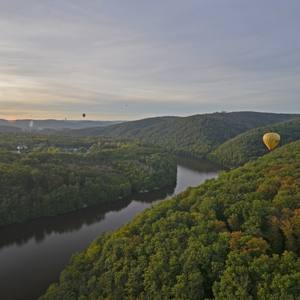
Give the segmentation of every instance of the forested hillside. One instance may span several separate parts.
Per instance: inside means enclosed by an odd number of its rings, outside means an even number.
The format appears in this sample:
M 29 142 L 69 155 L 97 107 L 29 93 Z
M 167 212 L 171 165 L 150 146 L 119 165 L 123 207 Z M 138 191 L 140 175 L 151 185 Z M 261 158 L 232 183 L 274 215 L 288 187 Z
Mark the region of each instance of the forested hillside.
M 297 115 L 249 112 L 233 112 L 231 113 L 219 113 L 196 115 L 188 117 L 168 117 L 152 118 L 129 122 L 101 128 L 94 128 L 73 132 L 74 134 L 91 135 L 99 135 L 123 138 L 131 138 L 138 139 L 150 144 L 159 145 L 178 154 L 190 155 L 194 156 L 203 157 L 213 149 L 229 139 L 237 135 L 250 129 L 291 119 Z
M 267 155 L 240 168 L 221 174 L 218 179 L 208 181 L 199 187 L 191 189 L 170 200 L 166 200 L 136 217 L 132 222 L 113 233 L 99 237 L 87 250 L 74 256 L 69 266 L 62 272 L 59 283 L 52 285 L 41 299 L 82 299 L 223 299 L 299 299 L 300 292 L 300 140 L 282 147 Z
M 265 154 L 268 152 L 267 148 L 263 145 L 262 138 L 263 134 L 267 132 L 276 132 L 280 134 L 281 138 L 280 145 L 283 145 L 299 139 L 300 139 L 300 118 L 293 120 L 284 122 L 255 129 L 250 130 L 237 136 L 227 141 L 214 150 L 208 157 L 211 160 L 228 167 L 233 167 L 238 166 L 252 159 L 256 158 Z
M 9 135 L 1 134 L 0 143 L 0 226 L 23 221 L 43 216 L 51 216 L 102 203 L 116 201 L 137 192 L 157 189 L 175 184 L 176 178 L 176 162 L 173 157 L 157 149 L 146 147 L 132 142 L 120 141 L 114 141 L 106 139 L 77 138 L 53 136 L 52 137 L 28 135 L 24 134 Z
M 94 127 L 99 127 L 111 125 L 116 124 L 121 122 L 119 121 L 101 121 L 79 120 L 56 120 L 52 119 L 44 120 L 39 120 L 23 119 L 11 121 L 2 119 L 0 119 L 0 132 L 7 132 L 8 130 L 13 131 L 41 131 L 47 129 L 57 130 L 59 131 L 65 129 L 80 129 Z

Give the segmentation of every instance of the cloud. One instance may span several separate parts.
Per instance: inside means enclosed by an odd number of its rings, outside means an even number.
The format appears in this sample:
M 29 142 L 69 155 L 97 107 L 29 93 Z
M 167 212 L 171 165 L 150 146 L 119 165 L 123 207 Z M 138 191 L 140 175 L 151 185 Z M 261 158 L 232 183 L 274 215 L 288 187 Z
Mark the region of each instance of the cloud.
M 155 1 L 84 1 L 80 0 L 64 1 L 11 0 L 0 3 L 0 26 L 1 30 L 0 51 L 0 112 L 3 116 L 10 115 L 63 118 L 67 113 L 70 118 L 76 118 L 81 112 L 90 110 L 93 118 L 130 119 L 153 115 L 191 114 L 197 112 L 244 109 L 294 112 L 300 110 L 297 101 L 300 90 L 299 82 L 300 70 L 300 41 L 298 30 L 300 21 L 297 15 L 300 5 L 297 1 L 286 2 L 266 0 L 243 2 L 235 0 L 223 1 L 212 0 L 182 1 L 177 0 Z

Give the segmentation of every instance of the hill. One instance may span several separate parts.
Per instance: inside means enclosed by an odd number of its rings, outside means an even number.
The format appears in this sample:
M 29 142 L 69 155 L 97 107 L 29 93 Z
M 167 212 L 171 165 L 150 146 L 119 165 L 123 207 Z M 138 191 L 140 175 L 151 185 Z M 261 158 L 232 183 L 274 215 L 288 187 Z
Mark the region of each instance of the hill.
M 32 120 L 28 119 L 11 121 L 0 119 L 0 132 L 4 132 L 10 129 L 6 128 L 9 127 L 12 132 L 15 127 L 15 131 L 23 130 L 24 131 L 35 131 L 52 130 L 59 131 L 69 129 L 81 129 L 85 128 L 98 127 L 107 126 L 115 124 L 120 123 L 120 121 L 100 121 L 78 120 L 51 120 L 53 119 L 45 120 Z
M 21 132 L 21 129 L 17 127 L 13 126 L 4 125 L 0 125 L 0 132 L 5 133 L 12 133 Z
M 83 138 L 72 139 L 56 136 L 37 136 L 22 133 L 24 135 L 0 134 L 0 227 L 7 224 L 22 222 L 44 216 L 52 216 L 104 203 L 110 204 L 138 192 L 154 190 L 176 185 L 176 160 L 167 153 L 155 148 L 146 147 L 131 142 L 102 139 L 87 140 Z M 23 143 L 18 148 L 14 147 L 21 139 Z
M 276 124 L 258 128 L 250 130 L 235 137 L 227 141 L 214 150 L 211 154 L 208 155 L 209 159 L 228 167 L 233 167 L 238 166 L 250 160 L 266 154 L 268 151 L 265 146 L 262 142 L 262 137 L 264 133 L 272 131 L 277 132 L 281 135 L 281 140 L 280 144 L 283 145 L 299 139 L 300 139 L 300 118 L 288 121 Z
M 218 179 L 210 180 L 196 188 L 190 189 L 178 196 L 159 204 L 139 215 L 130 223 L 113 233 L 101 236 L 83 252 L 74 256 L 69 266 L 62 272 L 59 283 L 51 286 L 41 300 L 60 299 L 221 299 L 298 299 L 300 290 L 300 141 L 284 146 L 265 156 L 234 170 L 221 174 Z
M 249 112 L 233 112 L 229 113 L 218 113 L 197 115 L 186 117 L 167 117 L 151 118 L 114 125 L 103 128 L 98 128 L 86 129 L 76 132 L 77 134 L 88 135 L 98 135 L 122 138 L 130 138 L 142 140 L 145 143 L 159 145 L 178 154 L 190 155 L 194 156 L 203 157 L 213 149 L 227 140 L 237 135 L 250 129 L 295 118 L 298 115 Z

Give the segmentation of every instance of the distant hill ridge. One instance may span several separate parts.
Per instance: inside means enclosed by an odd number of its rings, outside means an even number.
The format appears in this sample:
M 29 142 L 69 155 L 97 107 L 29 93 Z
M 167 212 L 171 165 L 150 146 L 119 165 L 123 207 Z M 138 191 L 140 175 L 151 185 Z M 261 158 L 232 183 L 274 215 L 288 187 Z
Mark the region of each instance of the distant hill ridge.
M 226 141 L 242 133 L 251 129 L 289 120 L 300 116 L 296 114 L 280 114 L 242 111 L 240 112 L 201 114 L 185 117 L 164 117 L 150 118 L 113 125 L 105 127 L 96 127 L 73 131 L 74 134 L 85 135 L 96 135 L 138 139 L 146 143 L 155 144 L 180 154 L 201 157 L 205 156 L 214 149 Z
M 4 125 L 0 125 L 0 132 L 6 133 L 17 132 L 21 132 L 21 128 L 19 128 L 14 126 Z
M 57 120 L 53 119 L 41 120 L 21 119 L 13 121 L 6 120 L 4 119 L 0 119 L 0 132 L 15 131 L 19 131 L 19 129 L 25 130 L 41 130 L 50 129 L 54 130 L 75 129 L 79 129 L 95 127 L 99 127 L 111 125 L 116 124 L 122 121 L 101 121 L 79 120 Z M 11 127 L 9 129 L 5 127 Z

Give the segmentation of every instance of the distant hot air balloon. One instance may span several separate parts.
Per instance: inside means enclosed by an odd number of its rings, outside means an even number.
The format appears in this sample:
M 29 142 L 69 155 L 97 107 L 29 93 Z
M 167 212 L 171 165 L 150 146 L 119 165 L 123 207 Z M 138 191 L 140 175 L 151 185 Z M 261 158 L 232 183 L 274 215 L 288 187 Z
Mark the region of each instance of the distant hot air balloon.
M 280 141 L 280 135 L 278 133 L 270 132 L 263 135 L 263 141 L 266 146 L 270 151 L 276 148 L 278 145 Z
M 84 114 L 83 112 L 82 117 L 85 118 L 86 116 L 85 112 Z

